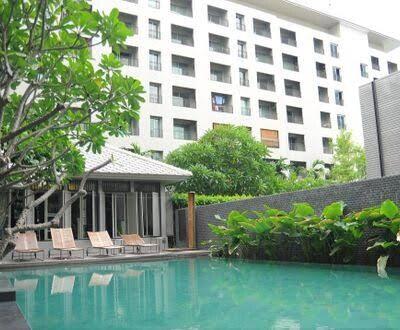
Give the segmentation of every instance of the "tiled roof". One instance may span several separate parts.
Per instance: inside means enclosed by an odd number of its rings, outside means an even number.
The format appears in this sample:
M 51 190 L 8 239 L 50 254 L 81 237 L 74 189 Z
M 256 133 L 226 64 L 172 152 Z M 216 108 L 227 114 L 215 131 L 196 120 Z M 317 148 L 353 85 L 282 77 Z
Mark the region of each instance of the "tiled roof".
M 112 163 L 94 172 L 91 177 L 115 178 L 144 179 L 164 181 L 179 181 L 184 180 L 192 175 L 191 172 L 142 156 L 133 153 L 129 151 L 118 148 L 108 145 L 102 148 L 102 154 L 95 154 L 91 152 L 82 151 L 86 160 L 85 167 L 87 172 L 94 167 L 112 158 Z

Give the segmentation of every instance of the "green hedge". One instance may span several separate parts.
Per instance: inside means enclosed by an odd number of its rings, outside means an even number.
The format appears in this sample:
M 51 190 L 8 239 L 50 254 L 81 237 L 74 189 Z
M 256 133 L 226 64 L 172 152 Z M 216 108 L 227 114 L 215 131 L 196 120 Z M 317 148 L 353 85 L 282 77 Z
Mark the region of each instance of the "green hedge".
M 213 195 L 196 195 L 196 205 L 200 206 L 203 205 L 217 204 L 222 203 L 240 200 L 252 198 L 252 196 L 240 195 L 231 196 Z M 172 195 L 172 199 L 173 203 L 176 208 L 183 208 L 187 207 L 188 203 L 188 193 L 176 193 Z

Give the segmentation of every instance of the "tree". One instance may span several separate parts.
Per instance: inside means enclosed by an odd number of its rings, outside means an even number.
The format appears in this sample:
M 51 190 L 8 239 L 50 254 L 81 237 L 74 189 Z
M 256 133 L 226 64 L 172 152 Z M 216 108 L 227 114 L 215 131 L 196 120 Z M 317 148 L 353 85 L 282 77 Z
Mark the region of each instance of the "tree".
M 209 131 L 197 142 L 185 145 L 170 153 L 166 159 L 167 163 L 192 171 L 193 176 L 185 182 L 176 185 L 176 192 L 182 192 L 194 191 L 199 194 L 216 195 L 257 195 L 270 193 L 274 191 L 275 177 L 274 166 L 265 160 L 270 155 L 267 147 L 253 138 L 247 128 L 224 125 Z
M 65 207 L 60 210 L 54 221 L 40 225 L 26 226 L 26 218 L 29 213 L 72 177 L 82 176 L 84 171 L 84 160 L 81 151 L 83 147 L 99 154 L 106 141 L 106 136 L 119 136 L 127 131 L 130 119 L 137 119 L 143 90 L 139 81 L 124 76 L 121 72 L 121 64 L 115 54 L 103 55 L 99 64 L 94 66 L 91 57 L 91 48 L 99 44 L 108 45 L 117 53 L 127 36 L 131 34 L 130 30 L 118 20 L 118 12 L 115 8 L 108 16 L 92 10 L 86 0 L 0 0 L 0 192 L 1 196 L 0 219 L 0 229 L 5 226 L 8 190 L 13 189 L 28 189 L 35 185 L 47 190 L 41 198 L 27 205 L 20 215 L 15 228 L 4 230 L 0 252 L 0 257 L 13 247 L 12 240 L 17 232 L 40 229 L 58 225 L 58 220 L 62 217 Z M 70 203 L 85 193 L 84 183 L 88 175 L 83 176 L 81 188 Z
M 364 179 L 366 175 L 366 161 L 364 149 L 360 146 L 353 142 L 351 132 L 342 131 L 336 140 L 333 146 L 334 151 L 333 166 L 331 173 L 331 177 L 334 181 L 342 183 L 350 182 L 362 179 Z

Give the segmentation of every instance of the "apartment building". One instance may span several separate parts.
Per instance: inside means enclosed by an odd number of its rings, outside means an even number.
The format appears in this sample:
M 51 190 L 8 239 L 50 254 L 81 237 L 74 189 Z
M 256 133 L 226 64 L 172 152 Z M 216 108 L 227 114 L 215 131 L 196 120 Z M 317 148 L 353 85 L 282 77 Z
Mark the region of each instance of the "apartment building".
M 120 12 L 120 19 L 136 33 L 126 41 L 126 48 L 120 55 L 124 73 L 138 78 L 146 88 L 146 102 L 142 107 L 139 122 L 131 122 L 131 135 L 121 138 L 112 138 L 110 142 L 117 146 L 127 148 L 133 143 L 137 143 L 145 150 L 151 150 L 154 158 L 160 159 L 179 146 L 198 139 L 208 130 L 219 125 L 232 124 L 248 127 L 254 137 L 267 145 L 271 151 L 271 159 L 285 158 L 294 164 L 308 166 L 318 159 L 330 164 L 332 160 L 331 142 L 342 128 L 351 130 L 359 143 L 363 142 L 359 92 L 359 86 L 372 80 L 396 71 L 400 62 L 390 53 L 400 45 L 400 41 L 340 19 L 282 0 L 263 1 L 259 0 L 115 0 L 111 1 L 93 0 L 93 8 L 107 13 L 116 6 Z M 98 46 L 93 52 L 94 61 L 99 61 L 101 54 L 112 52 L 106 47 Z

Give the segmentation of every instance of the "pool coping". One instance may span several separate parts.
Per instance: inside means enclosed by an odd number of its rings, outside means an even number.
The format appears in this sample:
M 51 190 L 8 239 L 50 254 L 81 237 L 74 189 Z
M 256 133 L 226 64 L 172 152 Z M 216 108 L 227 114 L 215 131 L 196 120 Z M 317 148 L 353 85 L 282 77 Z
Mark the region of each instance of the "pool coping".
M 0 272 L 5 271 L 21 270 L 26 269 L 51 267 L 64 266 L 81 266 L 97 264 L 122 263 L 126 263 L 148 261 L 158 261 L 182 258 L 189 258 L 209 256 L 209 250 L 185 250 L 183 251 L 176 251 L 172 252 L 168 251 L 163 251 L 159 253 L 139 254 L 128 254 L 112 256 L 91 256 L 84 259 L 79 259 L 75 258 L 71 259 L 46 259 L 42 261 L 35 260 L 29 261 L 6 261 L 0 262 Z

